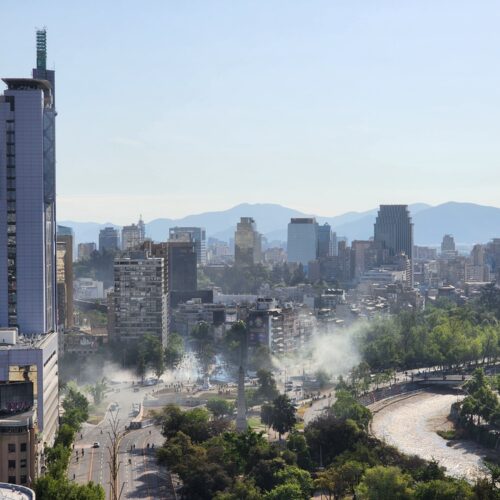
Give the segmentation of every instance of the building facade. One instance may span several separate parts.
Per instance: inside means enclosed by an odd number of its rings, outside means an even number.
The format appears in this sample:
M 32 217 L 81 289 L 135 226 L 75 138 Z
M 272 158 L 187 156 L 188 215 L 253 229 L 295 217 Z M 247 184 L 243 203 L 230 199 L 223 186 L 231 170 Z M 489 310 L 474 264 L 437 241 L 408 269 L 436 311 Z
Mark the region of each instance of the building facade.
M 177 226 L 169 229 L 169 241 L 182 241 L 183 238 L 190 237 L 187 241 L 191 241 L 195 243 L 195 247 L 198 265 L 202 266 L 207 264 L 207 252 L 206 233 L 205 228 L 199 227 L 179 227 Z
M 413 225 L 409 210 L 407 205 L 380 205 L 379 210 L 374 227 L 374 241 L 380 244 L 387 252 L 384 256 L 384 263 L 392 263 L 392 260 L 399 255 L 403 254 L 410 260 L 411 270 L 413 267 Z M 408 282 L 409 286 L 413 286 L 413 272 L 411 271 Z
M 121 236 L 122 250 L 126 251 L 131 250 L 138 249 L 145 240 L 145 225 L 141 218 L 140 218 L 137 224 L 133 224 L 126 226 L 122 228 Z
M 25 334 L 38 334 L 56 330 L 56 282 L 55 269 L 56 261 L 55 186 L 55 113 L 52 87 L 49 81 L 35 78 L 3 78 L 8 88 L 0 98 L 0 326 L 16 326 Z M 32 72 L 38 76 L 44 68 L 38 68 Z
M 92 254 L 97 250 L 96 244 L 94 242 L 91 242 L 87 243 L 79 243 L 78 246 L 78 261 L 81 261 L 90 259 Z
M 315 218 L 292 218 L 288 226 L 287 253 L 287 259 L 289 263 L 297 263 L 307 267 L 310 262 L 316 260 L 318 255 L 318 225 Z
M 74 313 L 73 306 L 73 245 L 74 237 L 72 229 L 62 226 L 57 226 L 57 256 L 58 260 L 57 271 L 57 310 L 58 324 L 65 329 L 71 329 L 74 325 L 73 317 Z
M 241 217 L 235 233 L 235 265 L 240 266 L 252 266 L 262 262 L 262 240 L 261 235 L 257 230 L 256 224 L 253 218 L 249 217 Z
M 162 343 L 166 345 L 167 327 L 167 291 L 165 279 L 164 258 L 150 257 L 144 252 L 131 252 L 129 256 L 116 258 L 114 262 L 114 290 L 113 294 L 114 302 L 114 337 L 120 341 L 138 341 L 146 334 L 152 334 L 161 339 Z
M 118 230 L 112 227 L 106 227 L 101 229 L 99 233 L 99 250 L 101 253 L 108 252 L 116 252 L 119 248 L 119 235 Z

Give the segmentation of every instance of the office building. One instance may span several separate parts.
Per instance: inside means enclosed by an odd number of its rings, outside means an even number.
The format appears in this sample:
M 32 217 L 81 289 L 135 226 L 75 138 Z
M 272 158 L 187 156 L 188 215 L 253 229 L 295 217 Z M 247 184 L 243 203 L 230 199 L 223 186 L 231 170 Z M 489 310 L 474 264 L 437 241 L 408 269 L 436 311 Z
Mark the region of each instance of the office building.
M 94 242 L 91 242 L 87 243 L 82 243 L 78 244 L 78 261 L 81 261 L 90 259 L 92 254 L 97 250 L 96 244 Z
M 42 445 L 52 445 L 58 426 L 58 362 L 56 246 L 55 149 L 55 72 L 46 69 L 46 31 L 41 29 L 37 34 L 37 66 L 33 71 L 32 78 L 3 78 L 7 88 L 0 97 L 0 411 L 2 418 L 0 422 L 0 480 L 18 483 L 29 484 L 34 477 L 39 462 L 33 450 L 35 431 Z M 66 238 L 61 244 L 64 249 L 60 256 L 64 262 L 66 251 L 72 252 L 71 242 Z
M 315 218 L 292 218 L 288 226 L 287 255 L 287 259 L 289 263 L 294 263 L 301 264 L 307 268 L 309 262 L 316 260 L 318 253 L 318 225 Z
M 380 244 L 375 242 L 372 240 L 353 240 L 351 246 L 351 277 L 358 280 L 362 274 L 371 269 L 375 268 L 382 259 L 383 251 Z
M 235 234 L 235 266 L 252 266 L 262 262 L 262 239 L 261 235 L 257 230 L 256 224 L 253 218 L 249 217 L 240 217 Z
M 37 59 L 37 68 L 33 70 L 33 78 L 3 78 L 7 87 L 0 99 L 0 326 L 17 326 L 23 334 L 38 334 L 56 330 L 56 291 L 55 260 L 56 256 L 55 191 L 55 135 L 54 72 L 45 69 L 45 31 L 37 33 L 41 47 Z
M 115 258 L 114 265 L 114 337 L 118 340 L 124 342 L 140 340 L 146 334 L 152 334 L 161 339 L 162 343 L 166 345 L 167 325 L 167 290 L 165 278 L 164 258 L 151 257 L 145 252 L 131 252 L 128 256 Z
M 101 229 L 99 235 L 99 250 L 101 253 L 108 252 L 116 252 L 119 248 L 119 235 L 118 230 L 112 227 L 106 227 Z
M 335 251 L 336 243 L 336 234 L 331 230 L 331 226 L 327 223 L 322 225 L 318 225 L 317 231 L 318 241 L 318 258 L 327 258 L 335 255 Z
M 168 276 L 167 283 L 168 292 L 178 291 L 177 292 L 197 290 L 197 262 L 196 247 L 194 242 L 171 241 L 167 243 L 166 263 Z
M 68 330 L 74 326 L 73 315 L 73 243 L 74 239 L 73 230 L 70 228 L 57 225 L 57 305 L 58 325 Z
M 453 236 L 449 234 L 445 234 L 442 241 L 441 246 L 441 254 L 449 256 L 453 256 L 456 255 L 456 250 L 454 238 Z
M 198 266 L 203 266 L 207 264 L 207 253 L 206 232 L 204 228 L 198 227 L 177 227 L 178 226 L 169 229 L 169 241 L 191 241 L 195 243 L 195 247 Z
M 141 218 L 140 218 L 137 224 L 133 224 L 126 226 L 122 227 L 122 240 L 121 238 L 122 246 L 122 250 L 126 251 L 131 250 L 138 249 L 144 241 L 145 237 L 145 225 Z
M 384 254 L 384 263 L 392 263 L 397 256 L 403 254 L 409 259 L 411 270 L 408 277 L 408 285 L 413 287 L 413 225 L 409 210 L 407 205 L 380 205 L 379 210 L 374 227 L 374 241 L 381 245 L 382 249 L 387 251 Z

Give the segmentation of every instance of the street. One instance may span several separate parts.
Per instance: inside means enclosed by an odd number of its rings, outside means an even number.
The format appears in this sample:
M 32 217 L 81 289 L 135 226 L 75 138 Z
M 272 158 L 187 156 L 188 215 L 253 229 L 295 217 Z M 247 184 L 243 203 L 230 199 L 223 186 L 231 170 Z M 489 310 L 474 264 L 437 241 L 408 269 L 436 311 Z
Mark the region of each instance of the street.
M 165 468 L 160 468 L 156 462 L 155 450 L 165 442 L 158 426 L 151 426 L 135 430 L 124 431 L 132 418 L 132 403 L 141 403 L 146 392 L 151 392 L 151 387 L 142 388 L 136 393 L 129 383 L 113 385 L 113 391 L 107 397 L 108 401 L 119 405 L 116 411 L 107 411 L 103 420 L 97 425 L 84 424 L 81 432 L 76 437 L 68 471 L 68 478 L 82 484 L 91 481 L 102 485 L 106 493 L 106 499 L 111 498 L 110 472 L 109 468 L 112 423 L 115 418 L 119 435 L 119 441 L 117 490 L 122 492 L 121 499 L 175 499 L 170 475 Z M 94 443 L 98 443 L 100 447 L 94 447 Z

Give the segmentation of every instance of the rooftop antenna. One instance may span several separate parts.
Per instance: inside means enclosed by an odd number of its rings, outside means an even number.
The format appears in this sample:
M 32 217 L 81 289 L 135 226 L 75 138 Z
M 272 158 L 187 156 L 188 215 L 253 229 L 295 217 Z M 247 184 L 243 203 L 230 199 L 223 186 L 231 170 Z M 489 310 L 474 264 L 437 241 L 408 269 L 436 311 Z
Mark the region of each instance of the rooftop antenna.
M 37 29 L 36 32 L 37 61 L 37 70 L 46 70 L 47 49 L 46 32 L 47 34 L 46 27 L 41 28 L 43 29 Z

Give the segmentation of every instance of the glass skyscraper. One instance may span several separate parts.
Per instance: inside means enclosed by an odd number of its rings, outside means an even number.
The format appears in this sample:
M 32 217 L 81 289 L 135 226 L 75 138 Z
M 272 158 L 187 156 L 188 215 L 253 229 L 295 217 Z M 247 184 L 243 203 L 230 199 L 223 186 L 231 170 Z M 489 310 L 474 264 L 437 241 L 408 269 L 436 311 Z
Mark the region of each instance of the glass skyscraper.
M 0 97 L 0 327 L 18 327 L 20 333 L 28 335 L 45 333 L 56 330 L 56 274 L 55 270 L 56 242 L 55 169 L 55 121 L 54 90 L 55 72 L 46 69 L 46 34 L 43 30 L 37 32 L 37 66 L 33 71 L 33 78 L 3 78 L 7 88 Z

